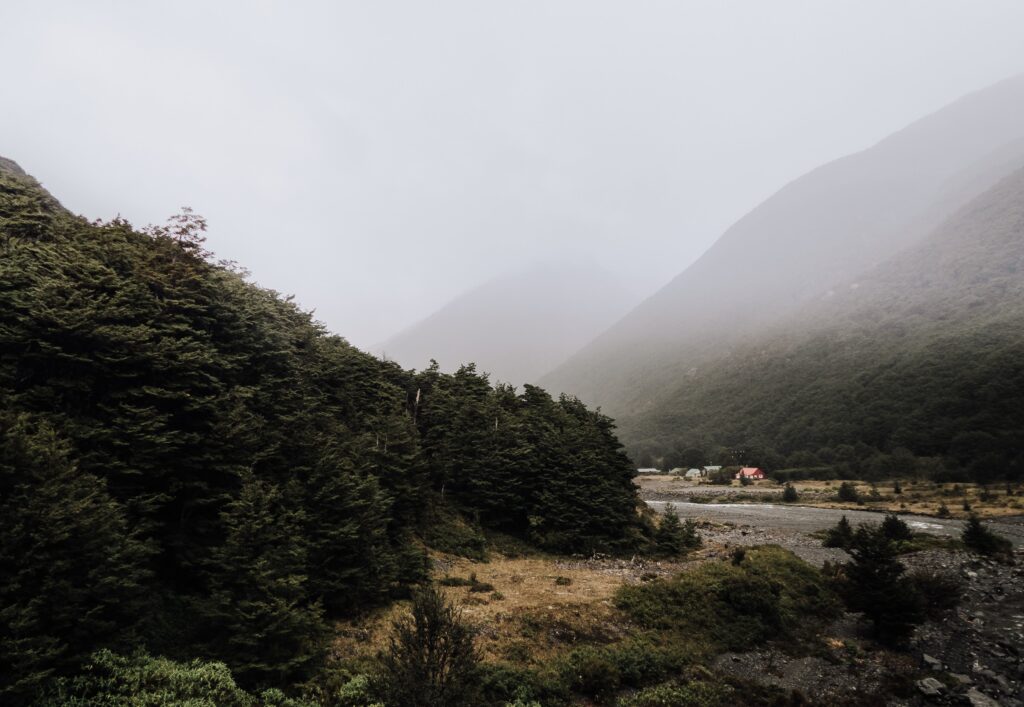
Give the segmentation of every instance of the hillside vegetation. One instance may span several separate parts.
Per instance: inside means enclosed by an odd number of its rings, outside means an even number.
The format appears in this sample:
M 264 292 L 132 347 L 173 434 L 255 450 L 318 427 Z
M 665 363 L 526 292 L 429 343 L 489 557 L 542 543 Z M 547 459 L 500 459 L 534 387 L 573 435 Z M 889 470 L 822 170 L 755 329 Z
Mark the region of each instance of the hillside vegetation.
M 124 655 L 140 649 L 183 662 L 196 658 L 224 661 L 244 689 L 290 685 L 310 677 L 324 658 L 331 621 L 391 600 L 428 575 L 425 543 L 463 552 L 478 552 L 480 528 L 495 528 L 555 551 L 627 551 L 645 543 L 628 461 L 615 437 L 611 421 L 571 398 L 554 399 L 538 387 L 493 387 L 469 365 L 448 376 L 434 368 L 415 374 L 357 350 L 316 323 L 287 299 L 247 282 L 233 265 L 216 262 L 203 246 L 204 221 L 186 210 L 166 226 L 138 231 L 122 220 L 91 223 L 70 214 L 13 163 L 0 159 L 0 518 L 0 701 L 7 705 L 32 701 L 39 690 L 90 661 L 97 669 L 175 675 L 189 667 L 130 662 L 96 651 L 107 648 Z M 210 679 L 225 682 L 215 666 Z
M 836 289 L 775 332 L 725 354 L 717 361 L 682 382 L 673 394 L 650 411 L 627 422 L 626 432 L 638 453 L 659 454 L 691 446 L 728 457 L 724 449 L 742 449 L 747 461 L 777 468 L 829 466 L 845 474 L 870 478 L 913 473 L 987 481 L 1024 476 L 1024 254 L 1024 171 L 1017 171 L 971 202 L 920 244 Z

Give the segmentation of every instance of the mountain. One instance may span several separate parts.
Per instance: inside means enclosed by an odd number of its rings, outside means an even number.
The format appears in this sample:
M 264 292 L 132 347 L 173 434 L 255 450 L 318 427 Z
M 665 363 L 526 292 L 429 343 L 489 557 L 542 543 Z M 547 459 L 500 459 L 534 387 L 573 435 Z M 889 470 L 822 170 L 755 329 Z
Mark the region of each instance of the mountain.
M 453 370 L 463 363 L 474 362 L 479 370 L 489 372 L 495 380 L 510 382 L 534 382 L 624 314 L 636 300 L 635 296 L 609 273 L 596 265 L 580 263 L 554 262 L 528 268 L 492 280 L 458 297 L 433 314 L 375 348 L 379 353 L 408 367 L 424 369 L 432 359 L 437 360 L 443 370 Z
M 571 392 L 615 415 L 631 431 L 630 418 L 653 409 L 699 375 L 704 365 L 795 313 L 837 285 L 912 246 L 953 212 L 1024 162 L 1024 74 L 969 95 L 894 134 L 869 149 L 831 162 L 793 181 L 733 225 L 700 259 L 609 329 L 540 380 L 546 387 Z
M 919 243 L 827 293 L 825 297 L 803 308 L 792 321 L 727 353 L 691 377 L 650 410 L 629 421 L 627 433 L 638 449 L 657 454 L 679 448 L 720 446 L 754 449 L 763 464 L 767 455 L 778 465 L 859 464 L 858 473 L 880 477 L 938 466 L 948 472 L 982 480 L 1024 477 L 1024 276 L 1024 169 L 1020 169 L 968 203 Z

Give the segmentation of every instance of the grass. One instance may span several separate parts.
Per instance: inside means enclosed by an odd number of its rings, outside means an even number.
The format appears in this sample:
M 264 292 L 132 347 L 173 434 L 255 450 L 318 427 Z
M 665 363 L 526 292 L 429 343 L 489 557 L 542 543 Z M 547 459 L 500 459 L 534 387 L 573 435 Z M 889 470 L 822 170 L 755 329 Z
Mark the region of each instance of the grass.
M 691 695 L 697 704 L 712 706 L 735 704 L 736 695 L 749 692 L 699 667 L 722 649 L 779 638 L 804 640 L 837 606 L 819 571 L 779 547 L 751 547 L 737 566 L 729 558 L 660 564 L 657 574 L 650 565 L 619 560 L 588 561 L 538 554 L 508 558 L 490 549 L 488 563 L 433 552 L 436 580 L 461 608 L 464 619 L 478 627 L 477 644 L 483 658 L 483 683 L 487 704 L 539 704 L 660 705 Z M 333 651 L 349 674 L 363 673 L 386 642 L 389 623 L 404 607 L 397 605 L 339 625 Z M 494 591 L 472 591 L 486 584 Z M 768 704 L 759 698 L 748 704 Z

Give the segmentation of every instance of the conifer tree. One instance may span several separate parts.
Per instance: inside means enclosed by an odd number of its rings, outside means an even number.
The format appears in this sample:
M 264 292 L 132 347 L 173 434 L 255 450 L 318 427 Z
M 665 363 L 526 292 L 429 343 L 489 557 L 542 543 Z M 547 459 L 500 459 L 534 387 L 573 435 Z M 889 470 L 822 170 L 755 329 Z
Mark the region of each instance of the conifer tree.
M 217 633 L 210 641 L 210 653 L 230 666 L 242 682 L 249 684 L 277 684 L 304 676 L 322 655 L 324 630 L 321 606 L 308 598 L 306 570 L 307 553 L 302 535 L 303 513 L 287 506 L 285 494 L 273 485 L 245 474 L 238 498 L 227 505 L 222 516 L 226 535 L 224 544 L 214 550 L 210 570 L 211 596 L 206 610 Z
M 133 642 L 133 630 L 142 616 L 149 577 L 147 565 L 151 550 L 129 531 L 122 509 L 110 498 L 101 480 L 77 470 L 69 457 L 70 448 L 47 424 L 2 412 L 0 416 L 0 554 L 0 686 L 0 702 L 15 704 L 27 700 L 48 676 L 74 666 L 98 646 L 126 647 Z
M 847 604 L 853 611 L 863 612 L 872 622 L 876 636 L 883 642 L 889 644 L 900 644 L 908 638 L 916 624 L 924 619 L 922 600 L 914 585 L 904 576 L 905 568 L 897 559 L 897 551 L 893 543 L 879 527 L 869 527 L 861 525 L 854 533 L 848 551 L 852 558 L 845 570 L 847 580 L 844 593 Z

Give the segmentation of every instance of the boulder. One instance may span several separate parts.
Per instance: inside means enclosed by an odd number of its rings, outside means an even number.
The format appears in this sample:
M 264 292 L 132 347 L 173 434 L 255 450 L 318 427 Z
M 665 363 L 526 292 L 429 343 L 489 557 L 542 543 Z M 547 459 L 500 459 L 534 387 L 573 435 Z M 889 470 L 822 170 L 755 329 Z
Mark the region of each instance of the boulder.
M 942 692 L 945 686 L 940 681 L 932 677 L 928 677 L 917 681 L 916 685 L 919 691 L 924 695 L 930 697 L 938 697 Z
M 999 703 L 978 690 L 977 688 L 971 688 L 965 695 L 971 707 L 1000 707 Z

